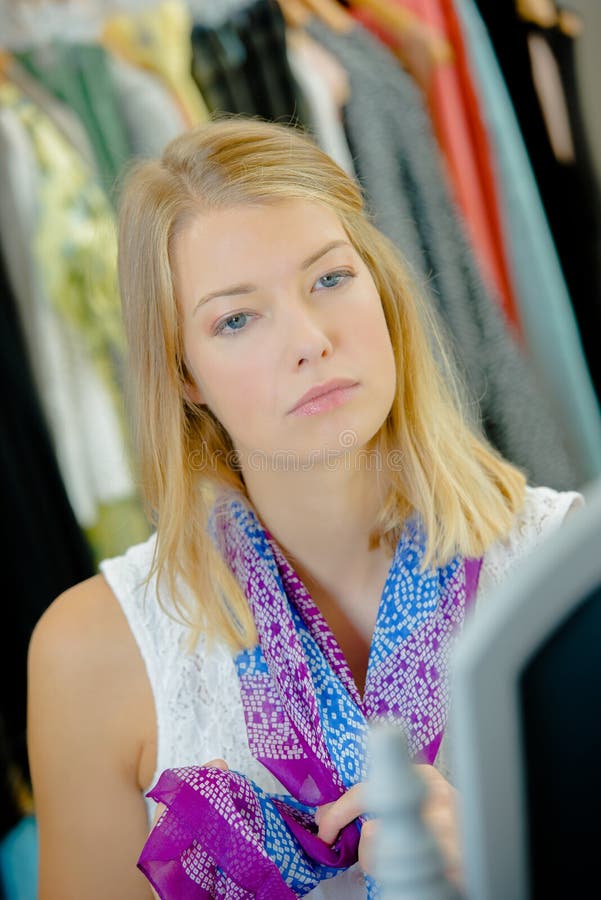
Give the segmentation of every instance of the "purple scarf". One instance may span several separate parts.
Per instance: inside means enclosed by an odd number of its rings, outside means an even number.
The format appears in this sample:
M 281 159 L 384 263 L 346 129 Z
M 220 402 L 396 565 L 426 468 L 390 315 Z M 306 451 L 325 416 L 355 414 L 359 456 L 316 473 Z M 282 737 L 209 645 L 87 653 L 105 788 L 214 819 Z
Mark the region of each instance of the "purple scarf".
M 417 518 L 409 522 L 398 544 L 381 599 L 370 652 L 364 696 L 360 696 L 347 663 L 327 623 L 273 539 L 268 535 L 243 497 L 235 495 L 225 499 L 212 519 L 212 535 L 247 597 L 255 619 L 260 644 L 252 650 L 240 652 L 236 660 L 250 752 L 276 777 L 289 794 L 269 795 L 239 773 L 192 767 L 165 771 L 148 795 L 169 807 L 147 840 L 138 864 L 164 900 L 219 897 L 292 900 L 356 862 L 361 820 L 346 825 L 331 848 L 318 839 L 313 817 L 316 807 L 336 799 L 353 785 L 367 778 L 366 741 L 369 724 L 380 719 L 402 725 L 414 759 L 432 764 L 440 746 L 448 713 L 449 655 L 476 591 L 481 561 L 456 558 L 443 568 L 420 570 L 425 541 Z M 367 878 L 368 896 L 376 896 L 377 886 Z

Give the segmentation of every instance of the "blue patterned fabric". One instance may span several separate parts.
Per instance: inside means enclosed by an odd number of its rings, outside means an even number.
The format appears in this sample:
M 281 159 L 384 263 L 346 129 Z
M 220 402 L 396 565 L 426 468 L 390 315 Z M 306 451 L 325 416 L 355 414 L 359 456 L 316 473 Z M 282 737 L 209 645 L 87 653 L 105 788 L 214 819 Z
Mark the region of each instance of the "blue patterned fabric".
M 393 721 L 406 732 L 410 753 L 419 761 L 433 763 L 447 722 L 450 656 L 468 606 L 475 595 L 481 561 L 456 558 L 444 567 L 421 570 L 425 551 L 424 533 L 416 521 L 409 523 L 398 544 L 383 591 L 376 622 L 363 697 L 359 694 L 349 666 L 327 623 L 273 538 L 265 531 L 246 499 L 236 494 L 223 498 L 212 524 L 214 539 L 248 600 L 257 628 L 259 645 L 237 655 L 236 662 L 250 751 L 280 782 L 288 794 L 271 796 L 238 773 L 194 766 L 165 771 L 150 796 L 169 807 L 146 843 L 139 864 L 162 898 L 263 897 L 276 900 L 300 897 L 357 861 L 362 816 L 343 828 L 332 848 L 319 839 L 314 818 L 316 807 L 340 798 L 350 787 L 367 779 L 367 740 L 369 724 L 377 720 Z M 366 877 L 367 896 L 372 900 L 378 895 L 378 885 Z

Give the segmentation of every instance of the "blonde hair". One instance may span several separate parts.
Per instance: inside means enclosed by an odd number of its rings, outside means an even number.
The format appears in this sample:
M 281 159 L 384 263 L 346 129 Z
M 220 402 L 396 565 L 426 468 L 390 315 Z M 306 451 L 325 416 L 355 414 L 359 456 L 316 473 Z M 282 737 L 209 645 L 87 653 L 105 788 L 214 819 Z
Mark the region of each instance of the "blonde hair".
M 246 494 L 241 473 L 232 461 L 233 447 L 228 434 L 207 408 L 189 402 L 185 389 L 187 379 L 171 261 L 173 242 L 188 222 L 203 212 L 250 203 L 298 199 L 324 204 L 337 215 L 354 247 L 368 268 L 379 292 L 396 359 L 398 390 L 388 417 L 371 444 L 383 460 L 402 452 L 402 463 L 387 470 L 387 493 L 372 540 L 395 546 L 407 517 L 416 510 L 424 521 L 428 562 L 444 563 L 457 554 L 480 557 L 491 543 L 507 534 L 524 498 L 524 474 L 500 457 L 469 421 L 462 393 L 438 327 L 397 250 L 369 221 L 358 185 L 306 136 L 291 127 L 238 118 L 213 121 L 184 134 L 168 144 L 161 159 L 137 163 L 127 177 L 120 205 L 119 274 L 127 339 L 135 431 L 143 490 L 158 532 L 153 573 L 166 581 L 179 613 L 197 634 L 222 637 L 235 649 L 255 643 L 254 622 L 243 593 L 207 534 L 208 517 L 216 497 L 226 487 Z M 211 468 L 196 463 L 210 458 Z

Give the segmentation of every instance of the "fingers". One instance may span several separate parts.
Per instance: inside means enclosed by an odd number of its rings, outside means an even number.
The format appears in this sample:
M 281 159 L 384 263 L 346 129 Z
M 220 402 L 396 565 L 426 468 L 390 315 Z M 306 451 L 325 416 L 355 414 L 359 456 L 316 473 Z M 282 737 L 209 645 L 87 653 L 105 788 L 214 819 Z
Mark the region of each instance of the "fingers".
M 334 843 L 340 831 L 350 822 L 365 812 L 363 800 L 363 784 L 357 784 L 352 787 L 337 800 L 319 807 L 315 816 L 315 820 L 318 826 L 318 836 L 325 842 L 330 845 Z
M 351 788 L 336 801 L 324 805 L 318 808 L 315 815 L 315 820 L 318 825 L 318 835 L 327 845 L 332 845 L 343 828 L 358 817 L 365 813 L 364 796 L 364 785 L 360 783 Z M 373 866 L 373 846 L 379 823 L 375 820 L 369 819 L 363 822 L 358 850 L 360 867 L 365 872 L 371 875 Z
M 373 866 L 374 844 L 377 839 L 377 833 L 379 826 L 379 821 L 375 819 L 369 819 L 363 822 L 358 851 L 358 861 L 362 871 L 373 876 Z
M 435 768 L 429 765 L 417 765 L 416 769 L 427 785 L 427 795 L 422 808 L 423 820 L 433 835 L 443 856 L 446 876 L 458 886 L 462 886 L 462 863 L 457 804 L 457 792 Z
M 223 771 L 229 771 L 229 766 L 224 760 L 220 758 L 216 758 L 206 763 L 202 764 L 201 768 L 210 767 L 218 768 Z

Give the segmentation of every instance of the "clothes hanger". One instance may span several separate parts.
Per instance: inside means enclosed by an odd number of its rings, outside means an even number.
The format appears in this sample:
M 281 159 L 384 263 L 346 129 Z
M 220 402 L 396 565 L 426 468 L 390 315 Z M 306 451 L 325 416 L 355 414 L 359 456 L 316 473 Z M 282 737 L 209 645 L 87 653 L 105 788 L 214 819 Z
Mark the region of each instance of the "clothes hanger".
M 305 3 L 300 0 L 277 0 L 287 26 L 293 29 L 303 28 L 307 23 L 311 17 L 311 12 Z
M 291 27 L 301 27 L 306 24 L 311 17 L 317 18 L 334 31 L 341 34 L 348 33 L 354 26 L 354 20 L 343 6 L 334 0 L 278 0 L 281 9 L 287 24 Z
M 409 39 L 419 42 L 433 66 L 451 61 L 454 55 L 451 44 L 435 30 L 421 20 L 419 16 L 411 11 L 387 0 L 350 0 L 350 5 L 358 10 L 362 10 L 369 13 L 382 27 L 398 40 L 398 47 L 402 56 L 403 46 Z
M 350 6 L 357 10 L 367 12 L 372 19 L 389 37 L 391 45 L 390 49 L 403 69 L 408 72 L 425 97 L 429 95 L 435 73 L 443 65 L 451 63 L 455 57 L 452 45 L 444 35 L 411 10 L 385 0 L 350 0 Z
M 58 40 L 65 42 L 93 42 L 98 39 L 100 22 L 103 15 L 99 3 L 93 2 L 65 0 L 2 0 L 0 7 L 0 39 L 3 49 L 11 51 L 46 45 Z
M 516 0 L 515 4 L 517 13 L 520 18 L 526 21 L 531 22 L 545 28 L 553 27 L 557 22 L 558 16 L 558 12 L 552 0 Z
M 544 29 L 548 29 L 557 26 L 565 36 L 574 38 L 580 35 L 583 29 L 582 21 L 579 15 L 570 9 L 559 9 L 553 0 L 515 0 L 516 13 L 522 20 L 536 25 Z
M 68 42 L 96 43 L 100 41 L 104 20 L 115 12 L 131 13 L 158 5 L 161 0 L 0 0 L 0 45 L 4 50 L 13 51 L 49 44 L 56 40 Z

